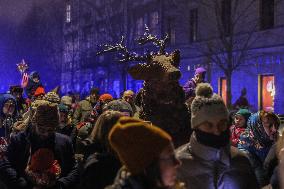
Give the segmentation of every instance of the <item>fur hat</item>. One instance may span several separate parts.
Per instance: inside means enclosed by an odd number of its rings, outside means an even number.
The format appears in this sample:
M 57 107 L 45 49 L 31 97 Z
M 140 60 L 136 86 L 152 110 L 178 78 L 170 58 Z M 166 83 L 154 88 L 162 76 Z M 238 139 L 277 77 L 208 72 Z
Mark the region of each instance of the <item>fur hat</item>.
M 171 144 L 172 139 L 169 134 L 157 127 L 144 122 L 143 120 L 127 117 L 121 117 L 115 125 L 111 130 L 109 134 L 109 140 L 112 148 L 116 151 L 118 155 L 120 160 L 133 175 L 141 173 L 144 169 L 148 167 L 154 160 L 158 158 L 160 154 L 164 149 L 166 147 Z
M 44 100 L 49 101 L 49 102 L 59 104 L 60 103 L 60 99 L 59 95 L 54 92 L 49 92 L 44 96 Z
M 32 119 L 32 123 L 35 127 L 35 125 L 39 127 L 57 127 L 59 123 L 59 114 L 58 107 L 57 105 L 53 103 L 50 104 L 42 104 L 37 107 L 35 111 L 35 113 Z
M 108 103 L 105 109 L 106 110 L 112 110 L 121 112 L 127 114 L 129 114 L 129 116 L 133 116 L 134 113 L 133 112 L 131 105 L 127 102 L 123 100 L 119 99 L 120 100 L 114 100 Z
M 62 96 L 61 99 L 61 103 L 65 105 L 70 106 L 72 105 L 72 97 L 68 96 Z
M 194 130 L 195 129 L 203 122 L 218 118 L 223 119 L 227 119 L 229 118 L 228 113 L 228 111 L 225 104 L 224 104 L 223 100 L 219 95 L 215 94 L 213 94 L 213 90 L 210 84 L 206 83 L 199 83 L 196 89 L 196 96 L 193 101 L 191 105 L 191 126 Z

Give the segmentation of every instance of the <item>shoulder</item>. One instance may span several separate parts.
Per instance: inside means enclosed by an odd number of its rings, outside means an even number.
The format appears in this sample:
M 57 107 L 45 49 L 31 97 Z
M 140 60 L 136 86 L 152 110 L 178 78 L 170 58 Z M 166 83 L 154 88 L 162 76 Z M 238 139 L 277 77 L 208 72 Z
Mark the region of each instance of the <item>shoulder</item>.
M 72 145 L 72 141 L 71 141 L 70 137 L 67 136 L 63 134 L 59 133 L 55 133 L 55 139 L 58 144 L 68 144 Z
M 231 158 L 232 162 L 237 162 L 237 164 L 242 165 L 250 166 L 250 163 L 248 157 L 246 153 L 233 146 L 232 145 L 230 150 L 231 154 Z

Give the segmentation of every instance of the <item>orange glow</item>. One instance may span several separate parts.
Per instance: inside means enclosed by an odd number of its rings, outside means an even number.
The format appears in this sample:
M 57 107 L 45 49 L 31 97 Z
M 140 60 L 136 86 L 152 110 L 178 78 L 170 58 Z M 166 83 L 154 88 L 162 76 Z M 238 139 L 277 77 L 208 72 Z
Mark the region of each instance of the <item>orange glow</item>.
M 262 82 L 261 89 L 262 89 L 261 93 L 261 97 L 262 109 L 264 110 L 273 111 L 274 109 L 274 99 L 275 91 L 274 80 L 274 76 L 269 75 L 265 76 L 265 75 L 261 77 L 261 84 Z

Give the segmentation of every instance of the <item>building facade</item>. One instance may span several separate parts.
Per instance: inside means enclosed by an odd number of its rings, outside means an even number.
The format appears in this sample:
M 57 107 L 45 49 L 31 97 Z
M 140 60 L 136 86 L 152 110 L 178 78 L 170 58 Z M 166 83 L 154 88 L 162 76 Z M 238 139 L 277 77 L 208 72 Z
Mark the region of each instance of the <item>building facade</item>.
M 228 70 L 231 74 L 231 82 L 232 104 L 240 96 L 240 92 L 243 88 L 247 88 L 247 97 L 253 110 L 262 109 L 269 109 L 279 113 L 284 113 L 284 101 L 281 97 L 284 93 L 284 80 L 281 75 L 284 70 L 284 57 L 283 50 L 284 46 L 283 29 L 283 2 L 274 0 L 259 0 L 243 1 L 236 5 L 233 0 L 147 0 L 141 1 L 119 0 L 96 1 L 84 0 L 67 0 L 64 29 L 64 42 L 61 84 L 63 92 L 71 91 L 82 91 L 86 93 L 91 87 L 99 87 L 103 93 L 107 91 L 118 97 L 124 89 L 132 89 L 136 92 L 142 87 L 142 81 L 133 81 L 126 71 L 128 64 L 118 64 L 114 54 L 105 54 L 101 56 L 95 56 L 100 44 L 109 43 L 113 44 L 120 41 L 120 36 L 126 36 L 125 42 L 129 49 L 142 54 L 146 49 L 156 50 L 149 46 L 141 47 L 134 43 L 134 39 L 144 34 L 144 24 L 149 26 L 150 32 L 162 38 L 166 32 L 170 37 L 168 48 L 169 52 L 177 49 L 181 49 L 181 67 L 182 77 L 180 81 L 182 86 L 189 78 L 193 77 L 194 69 L 201 65 L 208 69 L 207 78 L 215 90 L 226 99 L 226 86 Z

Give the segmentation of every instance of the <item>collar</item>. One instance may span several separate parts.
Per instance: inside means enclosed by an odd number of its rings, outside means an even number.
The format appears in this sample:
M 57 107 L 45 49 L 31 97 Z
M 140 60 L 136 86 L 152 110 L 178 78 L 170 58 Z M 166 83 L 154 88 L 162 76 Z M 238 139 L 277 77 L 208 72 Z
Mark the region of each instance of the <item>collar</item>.
M 222 148 L 218 149 L 212 147 L 206 146 L 198 142 L 195 135 L 195 132 L 193 132 L 190 139 L 189 145 L 188 147 L 194 156 L 196 156 L 201 159 L 208 161 L 218 161 L 226 165 L 226 166 L 230 166 L 230 145 L 227 146 Z

